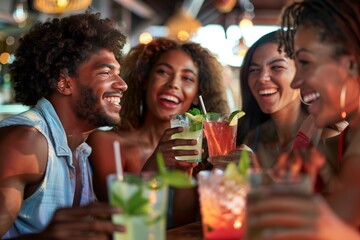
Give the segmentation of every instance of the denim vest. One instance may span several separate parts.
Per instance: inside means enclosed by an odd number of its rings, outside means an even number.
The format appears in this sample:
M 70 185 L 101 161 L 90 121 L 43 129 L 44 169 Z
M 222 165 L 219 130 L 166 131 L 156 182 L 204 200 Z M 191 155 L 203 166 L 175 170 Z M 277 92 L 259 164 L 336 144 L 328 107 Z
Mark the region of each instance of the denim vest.
M 32 195 L 24 199 L 20 210 L 17 217 L 8 231 L 2 238 L 12 238 L 24 234 L 41 232 L 49 223 L 56 209 L 63 207 L 71 207 L 73 202 L 76 178 L 75 169 L 72 165 L 72 152 L 68 146 L 65 131 L 53 107 L 49 101 L 43 98 L 39 100 L 36 106 L 25 112 L 10 117 L 0 122 L 0 127 L 15 125 L 23 125 L 32 126 L 45 136 L 48 146 L 48 159 L 44 178 Z M 84 205 L 95 200 L 95 196 L 93 192 L 92 183 L 88 158 L 91 152 L 90 146 L 83 142 L 76 150 L 82 174 L 82 186 L 81 205 Z

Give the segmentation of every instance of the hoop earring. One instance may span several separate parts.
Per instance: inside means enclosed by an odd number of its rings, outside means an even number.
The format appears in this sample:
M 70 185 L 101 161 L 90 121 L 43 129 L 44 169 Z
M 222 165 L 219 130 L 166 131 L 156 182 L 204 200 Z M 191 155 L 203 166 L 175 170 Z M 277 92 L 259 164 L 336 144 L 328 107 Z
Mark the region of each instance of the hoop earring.
M 346 85 L 344 85 L 341 90 L 340 97 L 340 107 L 342 111 L 341 114 L 342 119 L 345 119 L 347 115 L 346 111 L 345 110 L 345 106 L 346 90 Z
M 303 98 L 300 90 L 300 101 L 305 105 L 310 106 L 310 103 L 306 102 Z

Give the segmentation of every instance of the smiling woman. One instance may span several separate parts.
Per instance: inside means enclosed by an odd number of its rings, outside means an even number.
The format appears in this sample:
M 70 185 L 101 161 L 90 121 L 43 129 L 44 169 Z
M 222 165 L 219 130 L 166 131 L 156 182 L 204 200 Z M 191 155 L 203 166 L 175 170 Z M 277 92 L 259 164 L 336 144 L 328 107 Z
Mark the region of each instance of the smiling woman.
M 121 75 L 127 83 L 129 87 L 121 102 L 121 123 L 116 130 L 105 132 L 97 131 L 90 136 L 88 141 L 93 147 L 91 158 L 95 166 L 98 154 L 103 159 L 104 146 L 98 144 L 99 142 L 119 140 L 121 144 L 123 169 L 128 172 L 140 172 L 143 166 L 155 149 L 165 130 L 170 127 L 170 114 L 183 113 L 193 107 L 200 108 L 198 97 L 199 93 L 206 99 L 208 111 L 227 113 L 229 109 L 227 104 L 222 75 L 222 66 L 210 52 L 196 43 L 189 42 L 181 44 L 175 41 L 163 38 L 159 38 L 146 45 L 140 44 L 132 48 L 121 64 Z M 101 182 L 105 185 L 105 175 L 114 172 L 115 168 L 114 162 L 110 159 L 108 164 L 102 164 L 94 170 L 95 178 L 99 177 L 97 171 L 102 172 Z M 111 148 L 109 154 L 106 158 L 113 159 Z
M 317 198 L 292 196 L 288 193 L 274 194 L 267 195 L 266 201 L 260 201 L 254 202 L 248 212 L 248 216 L 255 216 L 248 222 L 256 229 L 266 229 L 266 236 L 270 239 L 359 239 L 360 215 L 360 193 L 359 189 L 360 179 L 360 151 L 359 147 L 360 135 L 360 103 L 359 99 L 360 83 L 360 0 L 345 0 L 341 1 L 327 0 L 304 0 L 295 2 L 287 7 L 282 18 L 282 34 L 287 55 L 294 57 L 297 64 L 297 76 L 292 83 L 292 87 L 301 89 L 309 105 L 309 111 L 315 120 L 316 126 L 321 127 L 333 124 L 342 120 L 348 121 L 349 125 L 341 134 L 340 139 L 330 151 L 336 160 L 332 163 L 328 155 L 327 161 L 336 167 L 336 173 L 326 182 L 326 186 L 322 193 L 326 201 Z M 325 157 L 313 148 L 306 158 L 297 160 L 313 168 L 315 163 Z M 291 28 L 295 31 L 286 31 Z
M 146 162 L 151 165 L 154 161 L 154 153 L 159 151 L 163 153 L 167 167 L 178 168 L 191 171 L 198 164 L 189 162 L 175 160 L 175 156 L 189 156 L 198 154 L 197 150 L 173 150 L 173 146 L 190 145 L 195 145 L 197 140 L 189 139 L 181 139 L 171 140 L 172 135 L 182 130 L 178 128 L 170 128 L 170 115 L 185 112 L 194 107 L 200 108 L 198 97 L 199 93 L 206 99 L 208 111 L 228 113 L 229 109 L 227 103 L 222 71 L 222 67 L 215 57 L 207 50 L 196 43 L 189 42 L 185 43 L 179 43 L 170 39 L 158 38 L 146 45 L 141 44 L 132 48 L 121 64 L 121 75 L 128 85 L 128 90 L 121 102 L 121 124 L 115 129 L 108 131 L 96 131 L 90 135 L 88 142 L 93 148 L 90 160 L 93 167 L 95 192 L 100 200 L 107 200 L 106 185 L 106 176 L 117 171 L 114 160 L 113 141 L 119 141 L 121 146 L 121 158 L 124 171 L 128 172 L 139 173 Z M 187 203 L 191 203 L 188 209 L 179 195 L 173 198 L 181 201 L 181 208 L 177 208 L 175 202 L 172 210 L 176 216 L 176 209 L 182 209 L 181 222 L 193 221 L 196 214 L 195 194 L 192 188 L 189 193 L 184 195 Z M 204 167 L 201 163 L 198 168 Z M 202 154 L 205 159 L 207 154 Z
M 244 59 L 240 78 L 241 86 L 241 93 L 243 105 L 243 111 L 247 113 L 242 119 L 239 125 L 238 144 L 245 143 L 256 152 L 260 161 L 262 167 L 269 168 L 274 164 L 277 157 L 280 152 L 290 150 L 293 140 L 303 121 L 308 115 L 300 100 L 300 91 L 291 88 L 290 84 L 294 77 L 296 71 L 294 61 L 287 56 L 283 50 L 279 51 L 279 32 L 275 31 L 264 35 L 255 42 L 249 49 Z

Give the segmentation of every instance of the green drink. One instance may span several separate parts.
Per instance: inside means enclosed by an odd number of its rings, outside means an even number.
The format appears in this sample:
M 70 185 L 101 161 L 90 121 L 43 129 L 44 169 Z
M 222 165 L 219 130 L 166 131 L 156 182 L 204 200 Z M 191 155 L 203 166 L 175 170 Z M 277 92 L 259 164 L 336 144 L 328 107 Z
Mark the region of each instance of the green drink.
M 173 149 L 186 150 L 198 150 L 199 154 L 192 156 L 178 156 L 174 159 L 178 160 L 182 160 L 194 162 L 201 162 L 202 143 L 203 135 L 203 122 L 194 120 L 189 118 L 187 114 L 175 114 L 170 116 L 170 123 L 171 127 L 183 127 L 185 131 L 172 135 L 172 139 L 196 139 L 198 144 L 191 146 L 179 146 L 173 147 Z
M 114 223 L 120 224 L 126 226 L 126 231 L 123 233 L 114 233 L 113 238 L 115 240 L 165 240 L 166 222 L 166 215 L 168 191 L 168 186 L 161 177 L 148 173 L 144 173 L 140 176 L 141 177 L 129 174 L 125 174 L 124 180 L 120 181 L 115 174 L 109 175 L 107 179 L 110 205 L 122 207 L 122 214 L 113 215 L 112 219 Z

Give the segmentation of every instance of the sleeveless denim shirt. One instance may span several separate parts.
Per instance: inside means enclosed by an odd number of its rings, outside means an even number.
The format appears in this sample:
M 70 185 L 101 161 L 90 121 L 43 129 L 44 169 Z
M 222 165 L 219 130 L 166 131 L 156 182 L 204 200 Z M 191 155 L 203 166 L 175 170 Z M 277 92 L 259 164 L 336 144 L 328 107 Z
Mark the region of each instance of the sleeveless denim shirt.
M 36 106 L 25 112 L 9 117 L 0 122 L 0 127 L 15 125 L 23 125 L 32 126 L 45 136 L 48 146 L 48 157 L 45 175 L 42 181 L 39 185 L 34 193 L 23 201 L 21 208 L 13 224 L 3 238 L 12 238 L 24 234 L 41 232 L 49 223 L 56 209 L 63 207 L 72 207 L 75 189 L 75 169 L 72 165 L 72 152 L 68 146 L 65 131 L 53 107 L 49 101 L 43 98 L 39 100 Z M 81 205 L 84 205 L 95 200 L 95 196 L 93 192 L 92 183 L 88 158 L 91 152 L 90 146 L 83 142 L 76 150 L 82 174 L 82 186 Z

